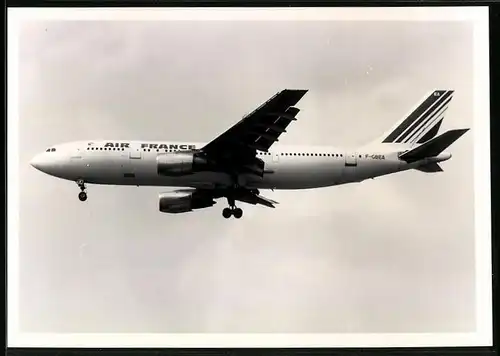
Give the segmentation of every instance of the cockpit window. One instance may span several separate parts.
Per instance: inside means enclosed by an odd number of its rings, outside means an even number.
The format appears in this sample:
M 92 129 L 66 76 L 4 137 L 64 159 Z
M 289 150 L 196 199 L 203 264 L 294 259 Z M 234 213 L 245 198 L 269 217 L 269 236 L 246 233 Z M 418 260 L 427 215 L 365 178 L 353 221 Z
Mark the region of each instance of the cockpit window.
M 45 151 L 48 152 L 54 152 L 57 150 L 54 148 L 49 148 Z
M 52 148 L 51 151 L 54 152 L 57 150 L 54 148 Z
M 46 150 L 46 152 L 50 152 L 51 149 L 50 148 Z

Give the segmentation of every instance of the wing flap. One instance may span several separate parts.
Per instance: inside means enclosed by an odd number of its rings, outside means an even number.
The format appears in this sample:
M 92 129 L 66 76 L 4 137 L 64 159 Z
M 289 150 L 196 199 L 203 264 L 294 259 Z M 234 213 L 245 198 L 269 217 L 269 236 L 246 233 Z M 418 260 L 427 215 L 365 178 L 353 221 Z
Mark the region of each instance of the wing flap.
M 274 204 L 279 204 L 278 202 L 262 196 L 258 194 L 250 193 L 250 192 L 247 194 L 243 194 L 237 197 L 237 200 L 250 204 L 255 205 L 259 204 L 270 208 L 275 208 Z
M 278 202 L 268 198 L 261 196 L 258 190 L 252 190 L 245 188 L 241 188 L 237 190 L 225 189 L 220 189 L 216 188 L 212 189 L 202 189 L 198 188 L 196 189 L 188 188 L 186 189 L 180 189 L 175 191 L 181 192 L 185 192 L 190 193 L 197 197 L 202 198 L 209 199 L 215 199 L 231 197 L 236 200 L 247 203 L 253 205 L 262 205 L 271 208 L 275 208 L 275 206 Z

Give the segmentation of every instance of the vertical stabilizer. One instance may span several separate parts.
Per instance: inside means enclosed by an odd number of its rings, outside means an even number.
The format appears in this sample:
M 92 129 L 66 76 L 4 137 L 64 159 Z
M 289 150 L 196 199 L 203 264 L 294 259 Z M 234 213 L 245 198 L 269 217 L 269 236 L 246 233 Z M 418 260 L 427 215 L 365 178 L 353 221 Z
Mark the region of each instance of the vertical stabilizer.
M 417 143 L 421 143 L 429 140 L 436 136 L 443 120 L 447 109 L 450 102 L 453 97 L 454 90 L 434 90 L 426 95 L 419 103 L 419 104 L 410 111 L 410 113 L 397 122 L 391 129 L 386 132 L 373 143 L 392 144 L 399 144 L 407 146 L 412 146 Z

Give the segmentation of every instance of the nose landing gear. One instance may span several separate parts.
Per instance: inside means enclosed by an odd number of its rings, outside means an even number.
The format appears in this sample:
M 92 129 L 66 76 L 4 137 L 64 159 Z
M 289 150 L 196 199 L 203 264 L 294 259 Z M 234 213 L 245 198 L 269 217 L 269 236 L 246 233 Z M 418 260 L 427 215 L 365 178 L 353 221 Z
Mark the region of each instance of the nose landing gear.
M 83 202 L 87 200 L 87 194 L 85 190 L 86 190 L 85 181 L 84 183 L 83 179 L 79 179 L 78 181 L 77 179 L 77 184 L 81 190 L 81 191 L 78 195 L 79 200 Z
M 87 196 L 86 192 L 83 192 L 83 191 L 79 193 L 78 196 L 79 200 L 82 201 L 82 202 L 87 200 Z

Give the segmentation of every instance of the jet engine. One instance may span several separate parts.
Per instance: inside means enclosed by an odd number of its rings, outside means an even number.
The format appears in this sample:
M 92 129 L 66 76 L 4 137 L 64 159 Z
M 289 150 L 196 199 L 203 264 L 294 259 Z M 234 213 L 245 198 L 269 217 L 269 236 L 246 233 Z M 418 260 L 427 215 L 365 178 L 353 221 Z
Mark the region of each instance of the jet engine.
M 171 153 L 159 154 L 157 157 L 157 171 L 159 175 L 166 176 L 180 176 L 192 174 L 208 168 L 208 164 L 205 159 L 189 152 L 180 152 L 178 153 Z
M 213 206 L 216 202 L 210 197 L 202 196 L 198 196 L 194 194 L 194 191 L 172 191 L 174 192 L 161 193 L 159 196 L 159 208 L 160 212 L 169 213 L 182 213 L 191 211 L 197 209 L 205 208 Z

